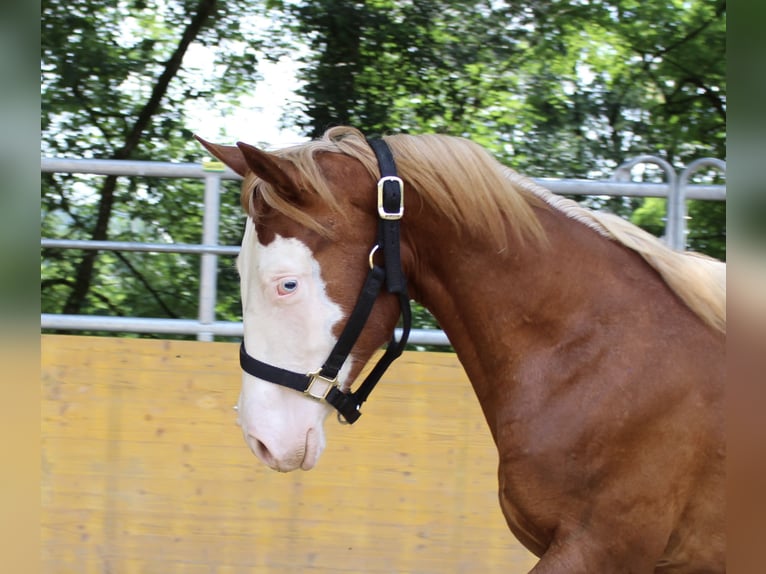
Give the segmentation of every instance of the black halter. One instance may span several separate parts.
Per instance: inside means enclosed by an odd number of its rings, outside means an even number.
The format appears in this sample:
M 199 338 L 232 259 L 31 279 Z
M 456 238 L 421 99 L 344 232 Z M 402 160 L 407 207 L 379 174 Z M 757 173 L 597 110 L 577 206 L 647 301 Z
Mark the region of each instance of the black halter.
M 378 238 L 370 253 L 370 271 L 357 301 L 342 332 L 325 363 L 318 371 L 306 374 L 291 371 L 259 361 L 247 353 L 243 340 L 240 349 L 240 364 L 243 370 L 254 377 L 299 391 L 314 399 L 326 402 L 334 407 L 347 423 L 354 423 L 361 414 L 360 408 L 391 363 L 402 354 L 408 338 L 411 325 L 411 313 L 405 278 L 401 267 L 400 250 L 400 220 L 403 215 L 403 184 L 397 173 L 392 153 L 383 139 L 367 140 L 377 157 L 382 178 L 377 183 Z M 403 326 L 401 338 L 397 341 L 394 334 L 383 355 L 355 392 L 343 392 L 337 378 L 338 374 L 364 327 L 384 283 L 388 291 L 398 295 Z M 377 250 L 383 250 L 384 268 L 374 264 L 373 256 Z

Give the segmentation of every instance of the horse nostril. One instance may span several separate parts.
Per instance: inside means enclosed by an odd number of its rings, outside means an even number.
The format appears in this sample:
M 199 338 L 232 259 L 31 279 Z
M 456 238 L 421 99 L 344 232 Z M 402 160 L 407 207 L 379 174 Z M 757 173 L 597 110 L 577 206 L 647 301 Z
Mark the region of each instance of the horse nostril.
M 257 457 L 261 459 L 264 463 L 271 467 L 275 466 L 276 460 L 266 445 L 260 440 L 251 434 L 249 437 L 250 439 L 252 448 Z

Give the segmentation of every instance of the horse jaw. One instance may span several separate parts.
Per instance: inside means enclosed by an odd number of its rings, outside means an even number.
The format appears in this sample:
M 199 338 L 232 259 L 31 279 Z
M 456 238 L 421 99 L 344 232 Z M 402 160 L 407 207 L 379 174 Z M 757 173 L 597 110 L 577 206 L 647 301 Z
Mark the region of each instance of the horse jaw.
M 309 248 L 297 239 L 277 236 L 265 246 L 259 242 L 252 221 L 248 221 L 238 265 L 240 273 L 243 310 L 245 345 L 252 356 L 279 367 L 302 373 L 314 372 L 324 363 L 336 341 L 332 328 L 344 317 L 340 307 L 327 296 L 319 265 Z M 324 420 L 332 410 L 330 406 L 291 389 L 245 374 L 237 408 L 238 420 L 246 442 L 254 454 L 270 468 L 283 472 L 300 469 L 308 470 L 315 466 L 325 446 Z M 295 292 L 284 293 L 285 280 L 297 282 Z M 348 374 L 349 366 L 345 364 L 338 379 L 344 381 Z

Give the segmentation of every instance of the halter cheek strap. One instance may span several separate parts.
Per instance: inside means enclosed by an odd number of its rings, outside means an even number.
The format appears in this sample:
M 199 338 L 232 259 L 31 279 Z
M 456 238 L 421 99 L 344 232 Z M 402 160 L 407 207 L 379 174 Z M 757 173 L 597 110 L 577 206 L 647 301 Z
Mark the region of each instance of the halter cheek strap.
M 378 238 L 370 253 L 370 269 L 357 301 L 342 332 L 326 361 L 318 371 L 304 374 L 284 369 L 262 362 L 248 354 L 243 341 L 240 347 L 240 364 L 243 370 L 254 377 L 287 387 L 300 392 L 311 398 L 329 403 L 338 411 L 339 419 L 351 424 L 361 416 L 360 408 L 392 362 L 401 355 L 407 343 L 411 326 L 411 313 L 405 278 L 401 265 L 400 242 L 400 221 L 403 215 L 403 182 L 397 175 L 395 163 L 390 149 L 381 138 L 367 141 L 376 154 L 382 178 L 377 183 Z M 402 322 L 402 336 L 398 341 L 393 335 L 383 355 L 355 392 L 343 392 L 337 377 L 365 325 L 385 282 L 387 292 L 398 295 Z M 377 266 L 373 260 L 373 255 L 378 249 L 383 251 L 384 267 Z

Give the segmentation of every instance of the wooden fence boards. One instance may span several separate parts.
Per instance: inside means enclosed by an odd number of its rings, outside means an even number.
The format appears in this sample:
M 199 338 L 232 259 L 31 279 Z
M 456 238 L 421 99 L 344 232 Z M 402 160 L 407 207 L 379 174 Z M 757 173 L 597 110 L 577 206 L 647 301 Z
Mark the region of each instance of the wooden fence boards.
M 315 470 L 281 474 L 267 469 L 250 453 L 234 420 L 240 381 L 237 344 L 76 336 L 42 335 L 42 571 L 46 573 L 104 573 L 131 574 L 291 572 L 422 573 L 527 572 L 536 561 L 508 532 L 497 501 L 496 453 L 476 399 L 455 356 L 447 353 L 407 353 L 390 369 L 364 409 L 364 415 L 353 427 L 327 421 L 328 445 Z

